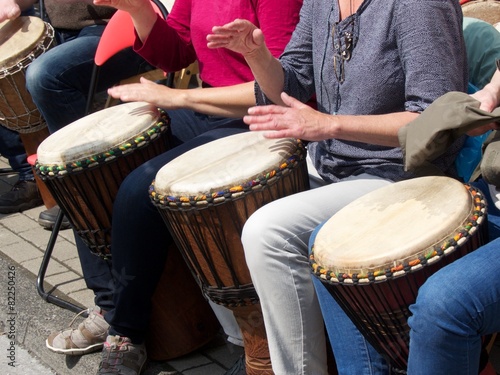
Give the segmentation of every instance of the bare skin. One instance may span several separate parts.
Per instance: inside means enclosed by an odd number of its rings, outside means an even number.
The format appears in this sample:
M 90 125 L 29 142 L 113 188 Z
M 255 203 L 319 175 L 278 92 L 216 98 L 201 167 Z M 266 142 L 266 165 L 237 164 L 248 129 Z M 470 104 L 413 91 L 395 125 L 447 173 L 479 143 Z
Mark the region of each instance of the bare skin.
M 490 82 L 484 88 L 473 94 L 471 96 L 477 100 L 481 102 L 480 109 L 490 112 L 499 106 L 500 102 L 500 71 L 497 70 L 493 76 Z M 490 130 L 499 130 L 499 123 L 491 123 L 484 126 L 477 128 L 467 134 L 473 136 L 480 135 Z

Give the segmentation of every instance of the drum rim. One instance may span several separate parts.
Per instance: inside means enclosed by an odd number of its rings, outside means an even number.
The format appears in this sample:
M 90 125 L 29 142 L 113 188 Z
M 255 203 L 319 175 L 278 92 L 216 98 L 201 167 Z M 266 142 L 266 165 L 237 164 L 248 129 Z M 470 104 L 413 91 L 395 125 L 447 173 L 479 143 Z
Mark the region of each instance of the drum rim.
M 0 69 L 0 79 L 13 75 L 19 72 L 27 67 L 31 63 L 39 56 L 47 51 L 55 41 L 55 33 L 54 29 L 50 23 L 44 22 L 45 26 L 45 31 L 42 38 L 38 42 L 33 49 L 23 56 L 19 56 L 19 60 L 14 64 Z
M 331 284 L 364 285 L 400 277 L 416 271 L 440 261 L 443 257 L 449 255 L 467 242 L 485 220 L 487 211 L 486 200 L 482 192 L 478 189 L 468 184 L 463 185 L 468 190 L 471 195 L 473 205 L 471 214 L 457 230 L 433 247 L 425 249 L 388 269 L 363 274 L 355 273 L 343 273 L 330 270 L 316 263 L 314 256 L 314 245 L 312 245 L 309 260 L 310 266 L 314 275 L 324 281 Z
M 85 158 L 63 164 L 55 164 L 47 165 L 39 163 L 38 158 L 35 163 L 35 171 L 42 179 L 47 178 L 53 178 L 62 177 L 68 174 L 80 173 L 90 169 L 96 168 L 104 164 L 107 164 L 140 148 L 142 148 L 154 141 L 163 133 L 169 129 L 170 123 L 170 118 L 166 111 L 159 109 L 159 116 L 155 123 L 151 125 L 148 129 L 136 135 L 116 146 L 106 151 L 86 156 Z
M 244 197 L 246 195 L 274 184 L 282 177 L 288 174 L 302 163 L 305 163 L 306 153 L 304 143 L 300 140 L 295 138 L 296 148 L 293 154 L 284 159 L 276 166 L 272 166 L 268 169 L 257 176 L 242 183 L 220 190 L 214 191 L 202 192 L 196 195 L 166 195 L 158 193 L 155 189 L 155 179 L 151 184 L 149 190 L 149 194 L 152 201 L 158 208 L 165 209 L 178 210 L 213 206 Z

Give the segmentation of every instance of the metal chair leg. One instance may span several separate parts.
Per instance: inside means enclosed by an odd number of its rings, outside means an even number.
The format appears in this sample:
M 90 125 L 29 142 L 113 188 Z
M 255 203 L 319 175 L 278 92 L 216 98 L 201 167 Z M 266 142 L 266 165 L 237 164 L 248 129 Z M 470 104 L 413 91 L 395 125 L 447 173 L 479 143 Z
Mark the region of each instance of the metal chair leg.
M 0 175 L 14 174 L 18 173 L 15 171 L 11 168 L 0 168 Z
M 62 211 L 60 210 L 56 218 L 53 230 L 49 239 L 39 271 L 37 279 L 37 290 L 40 296 L 46 301 L 54 304 L 61 307 L 77 313 L 81 312 L 84 308 L 53 295 L 51 293 L 44 290 L 44 281 L 45 275 L 57 238 L 62 222 L 64 215 Z

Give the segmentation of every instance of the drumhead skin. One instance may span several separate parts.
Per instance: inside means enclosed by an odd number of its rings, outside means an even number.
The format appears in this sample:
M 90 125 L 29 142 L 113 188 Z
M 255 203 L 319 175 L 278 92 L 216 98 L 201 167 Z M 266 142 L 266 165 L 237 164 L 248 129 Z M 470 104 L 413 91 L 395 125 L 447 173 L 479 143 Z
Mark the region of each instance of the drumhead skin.
M 268 139 L 264 137 L 263 132 L 247 132 L 219 139 L 191 150 L 178 157 L 160 169 L 156 176 L 153 196 L 155 200 L 172 200 L 172 205 L 185 200 L 189 206 L 189 201 L 195 201 L 200 204 L 206 203 L 207 199 L 213 198 L 222 200 L 229 195 L 236 197 L 240 193 L 270 179 L 280 172 L 280 168 L 285 169 L 290 158 L 294 158 L 299 152 L 303 152 L 303 148 L 298 148 L 299 141 L 292 139 Z
M 500 3 L 496 0 L 476 0 L 467 2 L 462 5 L 462 12 L 465 17 L 470 17 L 480 19 L 493 25 L 500 22 Z
M 26 17 L 22 16 L 12 20 L 7 20 L 0 23 L 0 69 L 7 69 L 17 64 L 21 59 L 29 54 L 44 36 L 46 28 L 45 24 L 39 17 Z
M 463 184 L 452 178 L 432 176 L 412 179 L 392 184 L 367 194 L 343 208 L 323 225 L 317 234 L 313 248 L 313 259 L 317 266 L 337 274 L 381 275 L 388 269 L 396 269 L 424 257 L 430 262 L 429 257 L 434 251 L 434 246 L 440 246 L 445 241 L 469 226 L 475 207 L 471 193 Z
M 39 145 L 37 153 L 38 157 L 37 166 L 40 166 L 42 174 L 48 170 L 43 167 L 56 166 L 48 171 L 55 172 L 59 166 L 60 172 L 65 168 L 78 169 L 79 166 L 91 166 L 101 160 L 107 161 L 115 158 L 117 153 L 125 153 L 135 147 L 141 147 L 141 143 L 146 142 L 144 134 L 153 139 L 161 130 L 156 128 L 169 125 L 160 121 L 160 111 L 150 104 L 143 102 L 131 102 L 109 108 L 93 113 L 70 124 L 52 134 Z

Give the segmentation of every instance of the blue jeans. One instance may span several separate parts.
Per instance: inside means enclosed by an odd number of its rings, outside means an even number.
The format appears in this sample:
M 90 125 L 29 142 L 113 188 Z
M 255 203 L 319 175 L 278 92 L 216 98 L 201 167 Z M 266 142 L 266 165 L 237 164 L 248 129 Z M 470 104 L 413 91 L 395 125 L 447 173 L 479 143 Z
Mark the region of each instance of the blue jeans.
M 330 293 L 321 281 L 316 277 L 311 275 L 318 299 L 327 331 L 334 355 L 339 374 L 346 375 L 381 375 L 390 373 L 388 364 L 385 360 L 372 346 L 359 331 L 351 320 L 339 305 L 333 298 Z M 322 225 L 319 225 L 311 235 L 309 242 L 309 249 L 311 249 L 317 234 Z
M 408 322 L 410 329 L 410 352 L 408 366 L 408 375 L 427 374 L 431 368 L 433 374 L 478 374 L 482 337 L 500 331 L 500 277 L 498 277 L 500 242 L 500 211 L 494 206 L 484 180 L 473 184 L 484 193 L 488 201 L 488 222 L 490 242 L 471 253 L 443 268 L 430 277 L 421 287 L 415 304 L 410 307 L 412 314 Z M 340 374 L 388 374 L 389 370 L 382 357 L 366 341 L 320 281 L 312 276 Z M 314 233 L 311 237 L 310 246 L 314 241 Z
M 149 198 L 148 189 L 158 170 L 174 158 L 195 147 L 216 139 L 249 130 L 242 120 L 227 119 L 203 115 L 189 110 L 176 110 L 168 112 L 171 118 L 172 140 L 176 147 L 148 161 L 130 173 L 122 183 L 113 206 L 112 241 L 112 262 L 108 263 L 96 256 L 90 255 L 90 250 L 80 241 L 76 242 L 82 262 L 82 268 L 87 285 L 95 292 L 95 304 L 108 311 L 104 317 L 111 324 L 110 333 L 129 337 L 134 342 L 141 342 L 148 328 L 151 309 L 151 298 L 164 268 L 169 246 L 173 240 L 160 214 Z
M 85 111 L 91 76 L 94 64 L 94 56 L 105 25 L 92 25 L 84 28 L 77 32 L 68 32 L 56 29 L 56 35 L 59 44 L 42 55 L 29 65 L 26 72 L 26 86 L 32 97 L 34 102 L 45 119 L 51 133 L 79 119 L 85 115 Z M 100 69 L 97 91 L 102 91 L 124 79 L 148 70 L 154 69 L 129 47 L 109 59 Z
M 33 180 L 34 178 L 31 166 L 28 164 L 26 152 L 18 133 L 0 125 L 0 154 L 6 158 L 9 164 L 14 171 L 19 173 L 19 181 L 28 180 Z

